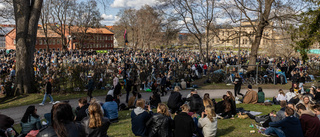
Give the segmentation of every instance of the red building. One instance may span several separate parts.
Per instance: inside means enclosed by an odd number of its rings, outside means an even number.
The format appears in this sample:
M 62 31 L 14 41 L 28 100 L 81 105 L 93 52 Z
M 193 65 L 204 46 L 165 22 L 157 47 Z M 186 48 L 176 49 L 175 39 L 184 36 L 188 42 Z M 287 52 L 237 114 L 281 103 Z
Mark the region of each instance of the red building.
M 67 41 L 68 45 L 67 49 L 96 50 L 108 50 L 113 49 L 113 38 L 114 34 L 105 28 L 88 28 L 84 34 L 82 30 L 77 27 L 72 27 L 71 31 L 65 35 L 64 41 Z M 62 50 L 62 40 L 61 35 L 52 30 L 48 29 L 47 38 L 48 36 L 48 45 L 50 50 Z M 43 29 L 39 26 L 37 34 L 37 39 L 35 47 L 36 50 L 45 50 L 47 46 L 47 44 L 44 33 Z M 14 29 L 5 35 L 6 39 L 6 49 L 16 49 L 16 29 Z

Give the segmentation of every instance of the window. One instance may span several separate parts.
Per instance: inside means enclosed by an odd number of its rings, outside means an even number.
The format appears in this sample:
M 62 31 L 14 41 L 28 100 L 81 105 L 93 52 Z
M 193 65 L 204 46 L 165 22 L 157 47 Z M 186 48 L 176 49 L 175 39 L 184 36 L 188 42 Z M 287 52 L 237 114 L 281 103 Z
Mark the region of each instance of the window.
M 108 47 L 106 43 L 105 45 L 106 49 Z
M 107 37 L 106 35 L 105 40 L 108 40 L 108 36 Z
M 60 40 L 58 38 L 57 43 L 58 44 L 60 44 Z
M 55 45 L 55 39 L 52 40 L 52 45 Z

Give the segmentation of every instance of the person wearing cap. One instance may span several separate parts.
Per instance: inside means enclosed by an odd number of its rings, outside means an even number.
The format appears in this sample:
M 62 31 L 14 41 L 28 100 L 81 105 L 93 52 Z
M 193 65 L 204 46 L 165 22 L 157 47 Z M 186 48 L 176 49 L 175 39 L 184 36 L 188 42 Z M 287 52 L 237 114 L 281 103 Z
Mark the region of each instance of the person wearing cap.
M 243 99 L 243 103 L 246 104 L 253 104 L 257 103 L 258 99 L 258 95 L 256 91 L 252 90 L 252 86 L 250 85 L 248 85 L 248 90 L 245 95 Z

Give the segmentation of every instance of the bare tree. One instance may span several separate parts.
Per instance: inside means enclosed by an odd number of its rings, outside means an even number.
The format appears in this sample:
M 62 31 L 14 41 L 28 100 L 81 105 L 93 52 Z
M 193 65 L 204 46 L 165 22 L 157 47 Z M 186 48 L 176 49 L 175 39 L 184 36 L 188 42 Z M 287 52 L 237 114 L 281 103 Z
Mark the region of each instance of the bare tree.
M 49 42 L 48 33 L 48 29 L 50 29 L 50 20 L 52 19 L 51 16 L 50 11 L 51 13 L 50 5 L 51 7 L 52 0 L 45 0 L 45 1 L 42 8 L 41 12 L 40 19 L 42 25 L 42 29 L 45 37 L 46 51 L 49 52 Z
M 50 12 L 52 17 L 52 20 L 53 24 L 50 24 L 50 28 L 61 36 L 61 40 L 63 48 L 63 50 L 67 50 L 67 47 L 70 42 L 69 36 L 67 36 L 68 34 L 71 30 L 71 25 L 72 25 L 75 18 L 74 13 L 76 10 L 76 1 L 74 0 L 52 0 L 51 3 L 51 7 L 50 7 L 52 11 Z
M 224 10 L 226 14 L 234 23 L 238 24 L 245 21 L 250 23 L 249 24 L 254 32 L 250 34 L 244 31 L 239 31 L 239 36 L 249 36 L 248 38 L 251 44 L 251 52 L 249 60 L 249 65 L 255 65 L 261 41 L 264 35 L 263 35 L 266 28 L 269 27 L 278 28 L 279 23 L 288 23 L 296 18 L 296 16 L 306 8 L 307 4 L 302 0 L 221 0 L 220 3 L 220 7 Z M 249 66 L 248 70 L 254 70 L 256 66 Z
M 169 7 L 173 8 L 180 20 L 182 20 L 185 26 L 185 27 L 188 31 L 190 33 L 197 39 L 200 52 L 202 60 L 203 59 L 205 59 L 204 54 L 203 56 L 202 45 L 204 39 L 207 51 L 207 57 L 208 59 L 209 39 L 209 33 L 205 33 L 210 31 L 216 17 L 216 10 L 215 12 L 216 4 L 216 0 L 162 0 L 167 3 Z
M 34 84 L 34 80 L 33 63 L 35 47 L 36 40 L 37 34 L 38 23 L 41 11 L 43 0 L 30 0 L 32 1 L 24 0 L 14 0 L 13 3 L 14 11 L 16 26 L 16 90 L 15 94 L 35 92 L 36 90 Z
M 100 27 L 100 21 L 103 19 L 100 17 L 100 13 L 97 7 L 97 2 L 94 0 L 89 0 L 87 1 L 77 4 L 78 7 L 76 11 L 74 16 L 77 18 L 73 21 L 76 26 L 72 33 L 80 43 L 78 48 L 82 49 L 85 43 L 83 42 L 89 38 L 87 32 L 89 28 L 94 27 Z

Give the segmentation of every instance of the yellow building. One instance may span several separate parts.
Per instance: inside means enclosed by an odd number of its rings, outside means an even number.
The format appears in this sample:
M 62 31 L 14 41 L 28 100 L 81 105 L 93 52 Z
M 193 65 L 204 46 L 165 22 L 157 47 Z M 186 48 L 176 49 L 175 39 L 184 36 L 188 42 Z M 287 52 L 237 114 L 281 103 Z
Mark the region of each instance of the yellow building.
M 241 23 L 241 27 L 239 26 L 236 27 L 224 25 L 220 26 L 214 31 L 210 31 L 211 35 L 210 40 L 210 45 L 214 47 L 224 47 L 222 46 L 229 47 L 238 47 L 239 45 L 239 33 L 241 28 L 240 46 L 243 47 L 247 47 L 245 48 L 251 47 L 252 43 L 254 40 L 255 33 L 253 26 L 255 26 L 257 21 L 253 21 L 252 24 L 249 22 L 243 22 Z M 264 30 L 262 40 L 261 38 L 260 48 L 262 48 L 269 45 L 273 43 L 276 37 L 275 32 L 272 27 L 267 26 Z

